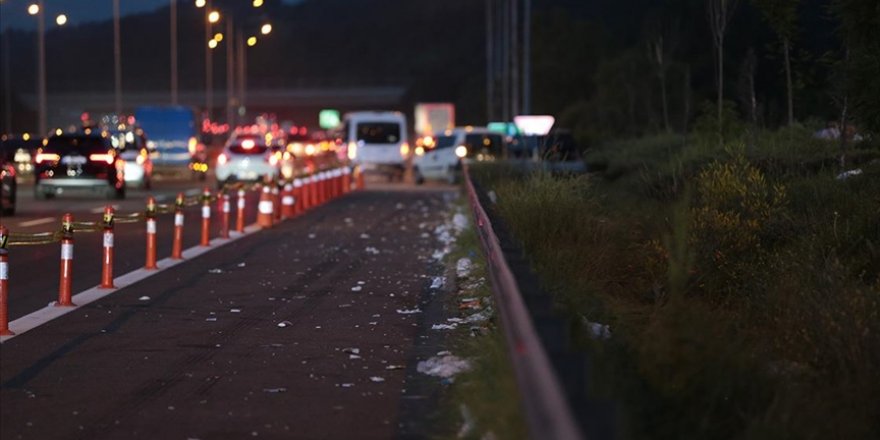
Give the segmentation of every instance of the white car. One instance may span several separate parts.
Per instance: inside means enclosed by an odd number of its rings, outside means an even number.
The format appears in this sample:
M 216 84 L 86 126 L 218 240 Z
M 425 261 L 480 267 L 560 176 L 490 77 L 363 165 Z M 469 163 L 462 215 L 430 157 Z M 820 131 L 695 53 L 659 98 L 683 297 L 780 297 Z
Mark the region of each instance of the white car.
M 406 157 L 410 154 L 407 133 L 407 124 L 405 115 L 399 112 L 388 112 L 367 111 L 347 113 L 344 117 L 343 130 L 342 135 L 348 158 L 356 165 L 360 165 L 366 170 L 375 170 L 401 176 L 404 169 Z
M 228 141 L 222 152 L 218 155 L 216 163 L 216 175 L 218 187 L 222 187 L 224 184 L 239 181 L 259 181 L 267 177 L 276 178 L 279 172 L 280 153 L 273 150 L 266 145 L 264 136 L 257 134 L 241 134 L 235 136 Z
M 452 183 L 457 182 L 462 160 L 469 162 L 476 161 L 490 161 L 503 156 L 504 148 L 504 139 L 500 133 L 490 131 L 481 127 L 465 127 L 448 130 L 442 135 L 436 137 L 433 148 L 417 147 L 415 153 L 414 167 L 417 184 L 428 180 L 442 180 Z

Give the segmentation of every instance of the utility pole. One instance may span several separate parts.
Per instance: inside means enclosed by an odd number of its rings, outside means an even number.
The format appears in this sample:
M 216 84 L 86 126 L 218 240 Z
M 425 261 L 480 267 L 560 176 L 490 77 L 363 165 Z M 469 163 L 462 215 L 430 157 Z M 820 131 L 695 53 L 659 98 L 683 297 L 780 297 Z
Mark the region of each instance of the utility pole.
M 239 107 L 246 110 L 246 65 L 247 61 L 246 54 L 243 31 L 239 30 L 236 35 L 235 42 L 238 53 L 237 60 L 238 58 L 238 73 L 237 78 L 239 83 L 238 88 L 239 86 Z
M 7 133 L 13 133 L 12 124 L 11 97 L 12 92 L 11 87 L 10 58 L 10 50 L 11 28 L 7 27 L 4 33 L 2 54 L 3 58 L 4 95 L 4 131 Z
M 486 28 L 486 100 L 487 122 L 494 120 L 494 89 L 493 85 L 494 81 L 493 60 L 493 33 L 492 28 L 493 16 L 492 18 L 493 11 L 492 0 L 485 0 Z
M 510 13 L 510 24 L 511 36 L 510 34 L 511 48 L 511 119 L 520 113 L 520 92 L 519 71 L 520 67 L 519 58 L 519 24 L 518 15 L 519 9 L 517 0 L 511 0 Z
M 40 0 L 38 4 L 39 8 L 38 17 L 38 111 L 39 115 L 38 128 L 39 136 L 45 136 L 47 133 L 47 101 L 46 70 L 45 47 L 45 10 L 43 0 Z
M 171 71 L 170 72 L 171 77 L 170 81 L 171 97 L 171 105 L 178 105 L 178 31 L 177 4 L 177 0 L 170 0 L 170 50 L 171 54 L 170 67 Z
M 121 115 L 122 111 L 122 82 L 121 59 L 120 25 L 120 17 L 119 0 L 113 0 L 113 20 L 114 42 L 114 60 L 115 82 L 115 111 L 116 115 Z
M 205 51 L 205 88 L 206 112 L 207 118 L 213 122 L 213 74 L 212 51 L 207 42 L 214 37 L 211 35 L 212 27 L 209 17 L 208 19 L 212 6 L 212 2 L 208 0 L 205 10 L 204 25 L 205 23 L 205 38 L 203 44 Z
M 522 98 L 522 113 L 527 115 L 531 113 L 531 0 L 524 0 L 523 29 L 523 46 L 522 55 L 523 59 Z
M 501 103 L 501 113 L 502 119 L 506 122 L 510 120 L 510 37 L 509 4 L 509 0 L 501 0 L 501 5 L 499 17 L 502 24 L 501 43 L 503 48 L 502 53 L 502 57 L 501 86 L 502 90 Z
M 234 68 L 235 59 L 234 54 L 234 32 L 233 19 L 231 15 L 227 15 L 226 26 L 226 38 L 228 39 L 226 45 L 226 81 L 227 85 L 226 98 L 226 122 L 232 128 L 235 124 L 235 104 L 236 104 L 234 83 L 235 79 Z

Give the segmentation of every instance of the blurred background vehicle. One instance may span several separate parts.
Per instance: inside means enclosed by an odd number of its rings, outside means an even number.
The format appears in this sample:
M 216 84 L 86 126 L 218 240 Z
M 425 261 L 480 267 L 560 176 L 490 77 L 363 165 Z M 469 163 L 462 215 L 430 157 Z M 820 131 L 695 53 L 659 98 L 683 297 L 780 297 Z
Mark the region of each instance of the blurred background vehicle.
M 5 157 L 0 156 L 0 214 L 5 215 L 14 215 L 16 207 L 17 189 L 16 170 L 13 164 L 7 161 Z
M 207 150 L 205 146 L 200 140 L 200 135 L 195 113 L 191 108 L 183 106 L 144 106 L 136 109 L 134 122 L 141 127 L 148 138 L 148 143 L 155 172 L 180 177 L 190 174 L 200 180 L 204 180 L 208 169 L 207 162 Z
M 137 188 L 150 189 L 152 185 L 153 164 L 147 139 L 142 129 L 138 127 L 125 126 L 123 131 L 110 131 L 111 141 L 118 157 L 124 161 L 124 179 L 127 186 Z
M 343 139 L 348 158 L 356 165 L 361 165 L 364 170 L 381 172 L 387 174 L 390 180 L 396 177 L 402 179 L 405 163 L 405 159 L 409 153 L 406 116 L 399 112 L 364 111 L 348 113 L 344 116 L 343 131 Z
M 28 132 L 20 135 L 6 134 L 0 137 L 0 155 L 2 155 L 6 162 L 14 166 L 19 178 L 29 176 L 33 174 L 33 157 L 36 151 L 42 144 L 43 138 L 35 136 L 31 136 Z
M 453 183 L 458 180 L 461 167 L 461 161 L 490 161 L 502 158 L 505 152 L 504 139 L 501 134 L 490 131 L 484 127 L 464 127 L 446 131 L 443 135 L 436 137 L 431 148 L 423 146 L 416 147 L 414 163 L 414 170 L 417 183 L 423 183 L 426 179 L 435 180 L 442 180 Z
M 64 134 L 51 136 L 43 147 L 39 148 L 35 156 L 34 185 L 34 194 L 36 199 L 52 198 L 68 191 L 87 191 L 119 199 L 125 199 L 124 161 L 116 156 L 116 151 L 107 132 L 92 132 L 88 134 L 84 133 Z
M 279 174 L 279 162 L 281 155 L 281 151 L 274 151 L 266 145 L 265 136 L 258 133 L 236 133 L 228 141 L 222 151 L 217 157 L 215 171 L 218 187 L 222 188 L 225 184 L 240 181 L 259 181 L 268 176 L 273 178 Z

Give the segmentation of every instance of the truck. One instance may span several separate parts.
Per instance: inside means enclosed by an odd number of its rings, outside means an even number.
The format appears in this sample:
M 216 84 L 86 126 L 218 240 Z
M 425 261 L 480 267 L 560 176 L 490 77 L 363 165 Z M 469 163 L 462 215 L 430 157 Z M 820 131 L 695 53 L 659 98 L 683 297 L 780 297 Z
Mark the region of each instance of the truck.
M 419 103 L 415 105 L 414 119 L 414 126 L 417 146 L 425 146 L 430 148 L 434 137 L 454 128 L 455 126 L 455 106 L 451 103 Z
M 183 106 L 145 106 L 135 109 L 135 118 L 137 125 L 146 133 L 148 148 L 151 153 L 155 173 L 168 174 L 178 177 L 184 177 L 189 173 L 200 180 L 204 180 L 207 169 L 207 153 L 204 144 L 200 142 L 199 129 L 193 109 Z

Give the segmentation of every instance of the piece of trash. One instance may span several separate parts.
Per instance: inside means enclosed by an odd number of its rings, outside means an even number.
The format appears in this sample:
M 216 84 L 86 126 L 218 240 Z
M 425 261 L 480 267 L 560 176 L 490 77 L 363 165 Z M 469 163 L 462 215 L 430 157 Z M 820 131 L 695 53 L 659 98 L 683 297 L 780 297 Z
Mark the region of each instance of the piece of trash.
M 363 233 L 359 235 L 361 239 L 367 239 L 371 237 L 368 234 L 364 233 Z
M 376 248 L 371 246 L 366 248 L 365 247 L 365 252 L 369 253 L 367 254 L 377 255 L 381 252 Z
M 460 213 L 456 213 L 453 217 L 453 224 L 457 232 L 460 232 L 467 228 L 468 224 L 468 220 L 467 217 Z
M 443 356 L 450 355 L 451 353 L 451 351 L 445 350 L 444 351 L 440 351 L 435 355 L 439 356 Z
M 358 355 L 354 354 L 350 354 L 349 357 L 350 361 L 351 360 L 361 359 L 362 357 Z
M 242 262 L 238 264 L 237 267 L 246 267 L 246 263 L 244 262 Z
M 413 309 L 396 309 L 397 314 L 405 314 L 403 315 L 412 314 L 421 313 L 421 311 L 418 307 Z
M 239 309 L 233 308 L 235 309 L 230 309 L 230 312 L 233 313 L 239 313 L 242 311 Z
M 385 379 L 381 377 L 377 376 L 372 376 L 371 375 L 370 380 L 375 383 L 380 383 L 385 381 Z
M 479 299 L 472 299 L 474 300 L 466 301 L 462 300 L 459 305 L 459 309 L 480 309 L 483 307 L 482 306 Z
M 420 361 L 417 365 L 417 371 L 423 374 L 445 378 L 451 378 L 455 375 L 470 369 L 470 362 L 453 355 L 446 355 L 433 357 L 425 361 Z
M 591 338 L 598 340 L 608 340 L 611 336 L 611 331 L 609 325 L 589 321 L 586 317 L 582 317 L 582 323 L 586 328 Z
M 851 177 L 853 177 L 862 174 L 862 169 L 858 168 L 856 169 L 851 170 L 838 174 L 836 177 L 837 180 L 845 180 Z
M 358 285 L 351 288 L 351 291 L 353 291 L 357 292 L 362 290 L 362 286 Z
M 287 390 L 287 388 L 281 387 L 279 388 L 265 388 L 264 387 L 263 392 L 270 393 L 279 393 L 286 392 Z
M 215 317 L 209 317 L 205 319 L 205 321 L 210 322 L 216 322 L 217 320 L 217 318 Z
M 344 388 L 349 388 L 354 386 L 354 383 L 343 383 L 338 386 L 340 386 Z
M 495 190 L 491 190 L 487 192 L 487 195 L 490 200 L 492 204 L 497 204 L 497 194 L 493 191 Z
M 292 324 L 292 322 L 288 321 L 283 321 L 277 324 L 277 326 L 281 328 L 282 328 L 293 325 Z
M 432 282 L 430 288 L 433 289 L 437 289 L 442 288 L 446 281 L 446 277 L 433 277 Z
M 405 366 L 401 365 L 389 365 L 384 369 L 389 370 L 396 370 L 405 369 Z
M 310 233 L 309 235 L 308 233 L 308 238 L 311 239 L 312 239 L 316 238 L 316 234 L 312 233 Z
M 223 273 L 223 270 L 218 268 L 213 268 L 215 269 L 210 269 L 208 272 L 212 274 L 219 274 Z
M 457 328 L 457 324 L 436 324 L 432 325 L 432 330 L 453 330 Z
M 149 301 L 151 298 L 148 296 L 142 296 L 138 299 L 141 301 Z
M 358 354 L 360 353 L 360 350 L 358 348 L 354 348 L 348 347 L 350 348 L 343 348 L 342 351 L 343 353 Z
M 472 263 L 470 259 L 466 257 L 462 257 L 464 258 L 459 259 L 456 265 L 456 274 L 458 278 L 466 278 L 470 275 L 472 268 Z
M 464 322 L 469 323 L 483 322 L 489 319 L 489 314 L 485 311 L 481 311 L 483 312 L 478 312 L 468 316 L 464 320 Z
M 452 317 L 454 318 L 448 318 L 447 321 L 449 322 L 456 323 L 460 323 L 465 322 L 465 320 L 460 318 Z

